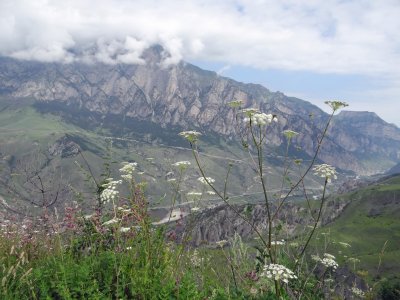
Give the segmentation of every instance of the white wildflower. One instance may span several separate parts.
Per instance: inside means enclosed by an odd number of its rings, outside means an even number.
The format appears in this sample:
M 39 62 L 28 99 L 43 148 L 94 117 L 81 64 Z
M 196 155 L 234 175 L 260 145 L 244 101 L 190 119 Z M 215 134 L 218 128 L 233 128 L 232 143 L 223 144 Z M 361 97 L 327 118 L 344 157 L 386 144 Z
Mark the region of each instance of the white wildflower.
M 117 207 L 117 210 L 124 213 L 128 213 L 132 212 L 131 209 L 129 209 L 125 207 Z
M 120 230 L 121 233 L 125 233 L 130 231 L 132 229 L 129 227 L 121 227 Z
M 352 289 L 351 290 L 353 294 L 360 298 L 364 298 L 365 297 L 365 293 L 360 289 L 356 287 L 352 287 Z
M 337 173 L 335 167 L 331 166 L 327 164 L 319 164 L 321 165 L 316 165 L 313 167 L 314 175 L 319 176 L 323 178 L 326 178 L 328 182 L 331 182 L 331 179 L 337 179 Z
M 108 178 L 106 183 L 101 186 L 105 188 L 104 189 L 100 196 L 101 201 L 104 203 L 111 201 L 112 201 L 118 196 L 119 192 L 116 190 L 117 186 L 121 184 L 123 182 L 120 180 L 115 181 L 111 178 Z
M 289 140 L 290 140 L 294 137 L 298 135 L 300 133 L 290 130 L 284 130 L 283 133 L 285 137 Z
M 198 252 L 197 249 L 195 249 L 192 255 L 190 260 L 191 260 L 192 265 L 195 267 L 200 267 L 203 261 L 204 261 L 203 258 L 200 257 Z
M 187 196 L 198 197 L 196 196 L 200 196 L 203 194 L 201 192 L 197 192 L 191 191 L 193 192 L 189 192 L 188 191 Z
M 245 108 L 247 109 L 243 109 L 242 112 L 247 118 L 251 118 L 254 114 L 259 113 L 261 112 L 258 109 L 254 108 Z
M 291 270 L 282 265 L 276 264 L 269 264 L 264 266 L 263 271 L 260 275 L 274 280 L 281 281 L 288 283 L 289 279 L 296 279 L 297 277 Z
M 137 165 L 138 164 L 134 162 L 132 163 L 124 162 L 123 165 L 124 166 L 120 169 L 118 170 L 122 173 L 132 173 L 135 169 Z
M 93 219 L 91 218 L 95 215 L 91 214 L 89 215 L 85 215 L 82 217 L 86 220 L 88 220 Z
M 285 244 L 285 241 L 283 240 L 279 241 L 271 241 L 271 245 L 274 246 L 281 246 Z
M 131 181 L 133 177 L 133 172 L 134 172 L 137 165 L 137 163 L 132 163 L 124 162 L 123 165 L 124 166 L 120 169 L 119 170 L 121 174 L 121 178 L 122 178 L 127 181 Z
M 352 246 L 348 243 L 342 242 L 338 242 L 338 244 L 339 244 L 345 248 L 351 247 Z
M 122 174 L 121 177 L 122 178 L 127 181 L 128 181 L 128 182 L 132 180 L 133 176 L 132 174 Z
M 329 268 L 333 268 L 335 271 L 338 266 L 337 262 L 335 261 L 335 257 L 333 255 L 326 253 L 325 252 L 323 259 L 319 261 L 326 267 Z
M 269 114 L 261 113 L 252 109 L 250 110 L 244 110 L 244 112 L 246 116 L 244 119 L 245 124 L 246 123 L 250 123 L 251 120 L 252 124 L 260 126 L 264 126 L 273 122 L 277 122 L 278 120 L 276 116 L 271 114 Z
M 192 164 L 188 161 L 179 161 L 173 164 L 171 165 L 175 166 L 180 167 L 185 167 L 190 165 Z
M 321 258 L 317 255 L 311 255 L 311 259 L 317 262 L 321 261 Z
M 325 101 L 325 104 L 329 105 L 332 109 L 333 111 L 337 111 L 337 110 L 348 106 L 349 105 L 345 102 L 339 101 Z
M 214 195 L 217 194 L 213 191 L 207 191 L 205 192 L 209 195 Z
M 183 137 L 189 141 L 191 143 L 192 143 L 196 142 L 201 134 L 200 132 L 194 131 L 184 131 L 179 133 L 179 135 Z
M 199 177 L 198 179 L 202 184 L 214 183 L 215 181 L 213 178 L 209 177 L 204 177 L 206 178 L 202 177 Z M 207 182 L 208 180 L 208 183 Z
M 328 253 L 324 253 L 324 257 L 331 259 L 336 259 L 335 256 L 332 255 Z
M 119 222 L 119 219 L 115 218 L 111 219 L 110 220 L 103 223 L 103 226 L 106 226 L 115 224 Z
M 226 240 L 219 240 L 221 241 L 217 241 L 216 244 L 218 246 L 222 248 L 227 244 L 228 244 L 228 241 Z

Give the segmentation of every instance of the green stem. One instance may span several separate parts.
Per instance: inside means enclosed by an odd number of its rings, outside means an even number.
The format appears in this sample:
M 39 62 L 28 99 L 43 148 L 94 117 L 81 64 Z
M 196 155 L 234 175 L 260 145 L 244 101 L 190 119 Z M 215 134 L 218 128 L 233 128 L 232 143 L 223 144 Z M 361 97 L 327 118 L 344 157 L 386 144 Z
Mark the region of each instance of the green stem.
M 272 218 L 275 219 L 280 210 L 284 203 L 290 195 L 300 184 L 301 183 L 312 168 L 316 160 L 320 150 L 323 141 L 326 136 L 326 134 L 332 119 L 335 112 L 336 111 L 333 111 L 330 116 L 323 132 L 321 137 L 318 141 L 318 143 L 317 148 L 309 166 L 308 167 L 305 172 L 297 182 L 290 189 L 286 195 L 282 200 Z
M 199 158 L 197 152 L 192 143 L 190 143 L 190 144 L 192 151 L 194 157 L 199 170 L 202 176 L 206 182 L 221 200 L 237 215 L 244 220 L 247 224 L 251 226 L 251 227 L 260 239 L 265 246 L 269 245 L 268 244 L 264 239 L 261 234 L 252 222 L 251 222 L 245 217 L 241 215 L 239 211 L 232 206 L 227 200 L 226 195 L 222 195 L 208 180 L 203 169 L 200 164 Z
M 306 243 L 298 257 L 295 268 L 296 268 L 299 262 L 299 257 L 303 256 L 303 255 L 306 250 L 313 235 L 315 231 L 319 221 L 322 214 L 322 209 L 325 201 L 325 197 L 326 189 L 328 181 L 328 178 L 326 178 L 325 181 L 323 193 L 319 210 L 317 218 L 314 223 L 313 229 L 312 230 L 306 242 Z

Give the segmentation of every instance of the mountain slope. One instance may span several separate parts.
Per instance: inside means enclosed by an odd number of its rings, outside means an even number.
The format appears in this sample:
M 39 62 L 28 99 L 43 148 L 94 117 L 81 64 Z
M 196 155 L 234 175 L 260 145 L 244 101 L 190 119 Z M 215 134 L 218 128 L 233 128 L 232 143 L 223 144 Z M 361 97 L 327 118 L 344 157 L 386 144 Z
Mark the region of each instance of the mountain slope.
M 339 243 L 331 246 L 335 249 L 336 253 L 341 253 L 340 257 L 354 257 L 360 259 L 359 268 L 369 271 L 371 277 L 400 273 L 400 224 L 398 221 L 400 217 L 400 175 L 384 178 L 383 179 L 366 187 L 339 197 L 340 200 L 349 203 L 338 218 L 323 228 L 321 228 L 321 232 L 329 232 L 331 241 L 348 243 L 352 247 L 342 248 Z
M 228 137 L 234 136 L 234 112 L 225 104 L 235 99 L 243 100 L 246 107 L 255 107 L 278 115 L 280 120 L 279 125 L 274 128 L 271 140 L 275 146 L 283 143 L 282 130 L 290 128 L 302 133 L 294 140 L 309 156 L 315 150 L 317 133 L 329 116 L 317 107 L 299 99 L 288 97 L 281 93 L 274 93 L 259 85 L 241 83 L 219 76 L 213 72 L 205 71 L 184 62 L 168 67 L 161 67 L 160 62 L 164 53 L 160 47 L 152 47 L 144 53 L 145 65 L 61 64 L 51 64 L 13 60 L 8 58 L 0 58 L 0 94 L 10 98 L 33 98 L 61 113 L 67 118 L 67 110 L 73 111 L 69 115 L 75 115 L 83 110 L 94 113 L 99 117 L 111 115 L 129 119 L 152 122 L 164 128 L 198 129 L 203 132 L 209 132 Z M 372 129 L 363 127 L 365 119 L 349 114 L 341 114 L 336 119 L 335 128 L 330 131 L 320 158 L 326 162 L 347 170 L 362 174 L 381 172 L 391 167 L 400 160 L 400 130 L 376 117 L 372 122 Z M 382 136 L 371 135 L 372 130 L 391 133 L 384 136 L 384 145 L 382 145 Z

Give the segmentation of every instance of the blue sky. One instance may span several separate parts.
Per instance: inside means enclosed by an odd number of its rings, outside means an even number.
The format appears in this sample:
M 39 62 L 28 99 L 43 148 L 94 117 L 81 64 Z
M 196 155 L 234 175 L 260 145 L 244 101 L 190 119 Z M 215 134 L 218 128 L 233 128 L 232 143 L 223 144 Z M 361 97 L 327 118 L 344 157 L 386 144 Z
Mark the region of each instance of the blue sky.
M 319 104 L 328 99 L 337 99 L 349 102 L 351 110 L 365 110 L 374 111 L 385 120 L 400 125 L 400 33 L 400 1 L 396 0 L 279 0 L 112 0 L 0 0 L 0 55 L 19 59 L 69 63 L 75 61 L 91 63 L 97 61 L 110 64 L 121 63 L 142 63 L 141 54 L 149 45 L 160 44 L 171 55 L 164 60 L 163 65 L 174 64 L 182 60 L 196 63 L 202 67 L 243 82 L 261 83 L 273 91 L 279 90 L 288 95 L 295 96 Z

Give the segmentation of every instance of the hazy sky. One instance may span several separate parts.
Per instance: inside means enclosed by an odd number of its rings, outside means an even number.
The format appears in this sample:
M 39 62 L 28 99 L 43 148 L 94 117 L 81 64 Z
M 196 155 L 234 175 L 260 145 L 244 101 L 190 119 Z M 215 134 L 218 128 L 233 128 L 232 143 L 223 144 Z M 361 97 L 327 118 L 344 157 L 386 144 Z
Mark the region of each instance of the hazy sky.
M 24 59 L 65 62 L 78 61 L 99 61 L 107 63 L 143 63 L 140 56 L 144 48 L 154 44 L 160 44 L 172 55 L 163 63 L 171 64 L 183 59 L 241 81 L 260 83 L 273 91 L 277 90 L 319 104 L 326 100 L 338 99 L 348 101 L 351 110 L 367 110 L 374 111 L 387 121 L 400 125 L 400 0 L 323 0 L 226 0 L 222 1 L 210 0 L 129 0 L 0 0 L 0 55 Z

